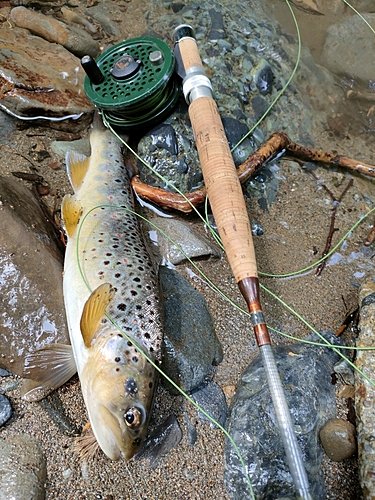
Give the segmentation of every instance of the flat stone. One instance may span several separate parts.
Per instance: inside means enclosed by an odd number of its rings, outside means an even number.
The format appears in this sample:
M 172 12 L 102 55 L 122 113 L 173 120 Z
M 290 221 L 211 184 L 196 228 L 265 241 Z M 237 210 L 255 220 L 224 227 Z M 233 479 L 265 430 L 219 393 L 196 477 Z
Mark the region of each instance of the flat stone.
M 46 464 L 44 456 L 38 441 L 30 435 L 22 434 L 21 435 L 11 436 L 0 441 L 0 498 L 3 500 L 44 500 L 45 496 L 45 483 L 47 478 L 46 469 Z
M 155 217 L 150 220 L 155 226 L 148 224 L 149 230 L 150 238 L 157 247 L 156 251 L 160 255 L 159 260 L 164 263 L 171 263 L 175 265 L 184 261 L 188 258 L 192 259 L 212 256 L 218 258 L 222 256 L 221 250 L 217 245 L 195 231 L 187 222 L 176 219 L 159 217 Z M 167 234 L 168 238 L 162 234 Z
M 69 343 L 64 309 L 62 287 L 62 254 L 59 248 L 51 225 L 47 222 L 39 204 L 29 189 L 14 178 L 2 177 L 0 181 L 0 305 L 2 312 L 2 320 L 0 324 L 0 366 L 1 366 L 22 377 L 24 360 L 26 354 L 53 342 Z
M 72 119 L 56 122 L 43 120 L 42 124 L 72 131 L 76 131 L 86 127 L 91 119 L 93 106 L 83 92 L 84 72 L 80 66 L 79 59 L 61 46 L 30 34 L 28 30 L 16 27 L 11 30 L 6 22 L 0 25 L 0 83 L 2 89 L 0 95 L 0 104 L 10 111 L 19 116 L 40 116 L 60 117 L 85 113 L 83 117 L 77 120 Z

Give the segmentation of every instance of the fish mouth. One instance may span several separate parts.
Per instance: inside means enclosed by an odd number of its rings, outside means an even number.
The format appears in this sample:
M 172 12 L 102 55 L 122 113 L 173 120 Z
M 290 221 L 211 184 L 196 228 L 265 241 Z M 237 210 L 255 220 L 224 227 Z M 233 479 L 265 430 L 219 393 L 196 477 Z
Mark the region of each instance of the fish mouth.
M 117 461 L 121 458 L 128 460 L 132 458 L 138 449 L 141 442 L 140 435 L 141 431 L 135 433 L 129 430 L 122 419 L 111 411 L 105 406 L 100 406 L 94 416 L 90 418 L 92 429 L 100 447 L 107 456 L 113 461 Z

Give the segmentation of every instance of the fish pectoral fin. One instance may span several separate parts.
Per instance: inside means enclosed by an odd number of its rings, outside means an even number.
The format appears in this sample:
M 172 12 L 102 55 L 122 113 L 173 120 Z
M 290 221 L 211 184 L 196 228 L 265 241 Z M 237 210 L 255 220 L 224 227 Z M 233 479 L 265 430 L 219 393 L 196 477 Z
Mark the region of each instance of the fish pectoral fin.
M 86 347 L 90 347 L 101 318 L 105 315 L 105 311 L 112 299 L 114 294 L 114 288 L 108 283 L 104 283 L 95 289 L 91 294 L 84 306 L 80 323 L 81 332 Z
M 23 375 L 24 379 L 21 391 L 22 398 L 28 401 L 37 401 L 43 398 L 69 380 L 77 371 L 72 349 L 71 345 L 59 344 L 51 344 L 45 347 L 27 355 L 25 359 Z
M 61 208 L 62 214 L 62 218 L 64 222 L 66 232 L 69 237 L 72 237 L 75 233 L 77 229 L 78 224 L 82 214 L 82 206 L 78 199 L 73 195 L 68 194 L 64 196 Z
M 66 163 L 68 176 L 75 193 L 80 188 L 83 182 L 89 167 L 90 158 L 81 153 L 79 153 L 76 151 L 68 151 L 66 155 Z

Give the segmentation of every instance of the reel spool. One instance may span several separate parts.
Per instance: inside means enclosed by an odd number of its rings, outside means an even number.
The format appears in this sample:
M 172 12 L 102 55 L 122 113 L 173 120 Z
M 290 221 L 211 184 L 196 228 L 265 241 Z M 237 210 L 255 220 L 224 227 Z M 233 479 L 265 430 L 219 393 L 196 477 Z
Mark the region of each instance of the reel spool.
M 87 97 L 94 105 L 105 113 L 106 118 L 111 125 L 126 130 L 140 130 L 163 120 L 172 110 L 179 96 L 179 89 L 174 71 L 175 61 L 173 52 L 165 42 L 159 39 L 148 37 L 141 37 L 124 41 L 106 50 L 96 61 L 89 56 L 84 56 L 80 62 L 87 75 L 84 82 L 84 87 Z

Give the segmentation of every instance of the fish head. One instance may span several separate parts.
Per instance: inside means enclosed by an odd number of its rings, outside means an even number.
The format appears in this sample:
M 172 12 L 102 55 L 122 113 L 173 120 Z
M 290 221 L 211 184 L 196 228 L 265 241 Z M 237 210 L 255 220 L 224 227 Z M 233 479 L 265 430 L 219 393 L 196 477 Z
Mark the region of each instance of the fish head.
M 151 413 L 157 380 L 157 371 L 136 347 L 122 335 L 117 332 L 113 332 L 98 338 L 88 349 L 89 353 L 88 360 L 80 376 L 83 393 L 92 429 L 100 447 L 110 459 L 115 460 L 122 458 L 129 460 L 138 450 L 145 437 Z

